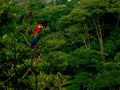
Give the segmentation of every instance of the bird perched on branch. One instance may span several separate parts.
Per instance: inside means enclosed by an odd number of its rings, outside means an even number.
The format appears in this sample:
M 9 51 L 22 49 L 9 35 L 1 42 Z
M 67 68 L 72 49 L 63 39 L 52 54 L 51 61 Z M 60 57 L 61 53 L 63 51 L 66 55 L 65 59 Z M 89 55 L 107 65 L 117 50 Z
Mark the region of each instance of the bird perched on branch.
M 30 41 L 31 45 L 31 46 L 33 49 L 39 40 L 41 35 L 41 34 L 43 26 L 42 24 L 37 24 L 35 30 L 33 32 L 32 37 Z

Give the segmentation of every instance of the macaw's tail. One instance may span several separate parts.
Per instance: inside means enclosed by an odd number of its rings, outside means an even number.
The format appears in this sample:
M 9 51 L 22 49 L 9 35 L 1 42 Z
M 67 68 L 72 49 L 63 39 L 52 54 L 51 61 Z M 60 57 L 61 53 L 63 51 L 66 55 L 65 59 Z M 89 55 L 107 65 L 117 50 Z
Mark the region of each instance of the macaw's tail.
M 33 47 L 37 44 L 38 40 L 37 38 L 31 38 L 30 43 L 31 41 L 31 48 L 35 48 Z

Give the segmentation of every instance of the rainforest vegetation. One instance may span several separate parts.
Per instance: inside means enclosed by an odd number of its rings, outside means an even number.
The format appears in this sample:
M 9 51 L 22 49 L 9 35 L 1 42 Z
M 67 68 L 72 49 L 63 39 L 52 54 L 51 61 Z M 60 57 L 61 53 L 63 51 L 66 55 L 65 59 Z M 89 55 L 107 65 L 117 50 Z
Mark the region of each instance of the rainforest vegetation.
M 50 0 L 0 0 L 0 90 L 120 90 L 120 0 Z M 30 40 L 32 33 L 35 28 L 36 24 L 40 24 L 39 23 L 43 24 L 44 27 L 39 41 L 36 46 L 35 50 L 29 47 Z M 39 55 L 38 59 L 38 63 L 35 63 L 36 56 Z

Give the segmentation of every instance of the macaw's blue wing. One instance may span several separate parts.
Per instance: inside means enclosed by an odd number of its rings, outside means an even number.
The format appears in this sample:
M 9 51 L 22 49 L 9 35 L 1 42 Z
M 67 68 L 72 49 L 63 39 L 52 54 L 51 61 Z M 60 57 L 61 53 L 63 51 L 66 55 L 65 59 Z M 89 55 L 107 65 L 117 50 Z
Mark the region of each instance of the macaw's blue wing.
M 40 38 L 40 33 L 36 33 L 38 34 L 34 37 L 33 36 L 30 40 L 32 49 L 34 46 L 35 46 Z

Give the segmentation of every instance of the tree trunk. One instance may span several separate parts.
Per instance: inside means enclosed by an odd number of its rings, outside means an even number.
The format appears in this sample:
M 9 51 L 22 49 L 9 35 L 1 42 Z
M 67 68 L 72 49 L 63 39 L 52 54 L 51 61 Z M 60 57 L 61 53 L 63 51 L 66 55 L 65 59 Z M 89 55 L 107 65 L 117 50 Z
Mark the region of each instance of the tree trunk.
M 97 35 L 100 45 L 101 58 L 102 61 L 105 61 L 104 52 L 103 40 L 102 36 L 101 29 L 99 22 L 99 19 L 96 20 L 92 15 L 91 17 L 92 21 L 96 30 Z
M 85 39 L 84 41 L 85 45 L 89 50 L 90 48 L 90 37 L 89 36 L 87 24 L 84 24 L 83 26 L 84 38 L 85 36 L 84 40 Z
M 118 29 L 120 18 L 120 13 L 119 13 L 116 26 L 117 26 Z

